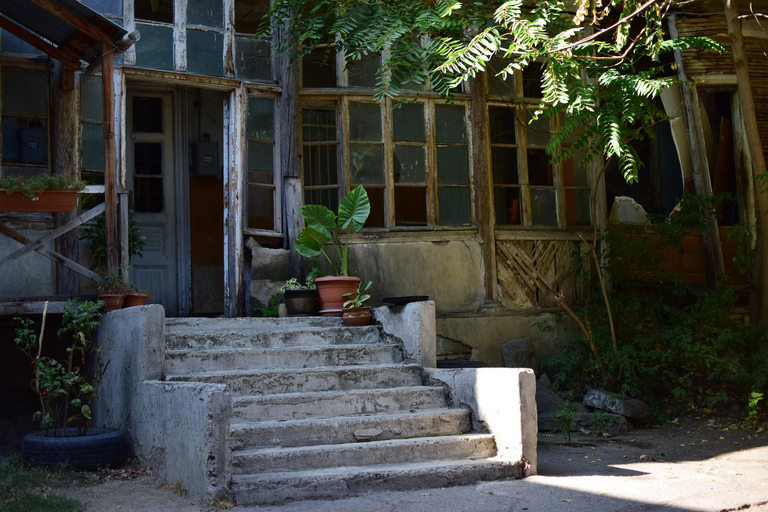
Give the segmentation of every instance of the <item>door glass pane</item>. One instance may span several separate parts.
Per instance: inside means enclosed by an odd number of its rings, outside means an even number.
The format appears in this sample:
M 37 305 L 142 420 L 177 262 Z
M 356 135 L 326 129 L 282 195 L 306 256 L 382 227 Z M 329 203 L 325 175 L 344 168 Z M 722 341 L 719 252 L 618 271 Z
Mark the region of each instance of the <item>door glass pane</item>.
M 273 144 L 248 140 L 248 167 L 249 171 L 268 171 L 271 176 L 274 172 Z M 272 178 L 267 183 L 273 183 Z M 258 181 L 261 183 L 266 183 L 263 181 Z
M 270 98 L 256 97 L 251 96 L 248 100 L 248 111 L 247 134 L 248 138 L 253 138 L 274 140 L 274 100 Z
M 237 37 L 235 41 L 235 63 L 236 75 L 239 79 L 249 80 L 273 81 L 272 69 L 271 42 L 247 37 Z
M 355 141 L 382 141 L 381 110 L 379 105 L 374 103 L 349 102 L 349 120 L 350 140 Z
M 438 183 L 443 184 L 458 184 L 462 185 L 469 184 L 469 177 L 468 154 L 467 146 L 448 146 L 446 147 L 437 147 L 437 171 Z
M 350 169 L 352 182 L 364 185 L 384 185 L 383 156 L 383 145 L 372 145 L 350 144 Z
M 528 168 L 529 184 L 539 186 L 553 186 L 552 169 L 549 158 L 544 149 L 530 149 L 527 151 L 528 159 Z
M 556 194 L 554 189 L 541 189 L 531 188 L 530 192 L 531 206 L 531 221 L 533 226 L 557 226 L 557 221 Z
M 426 161 L 425 148 L 422 146 L 415 146 L 395 145 L 394 152 L 394 182 L 406 184 L 426 184 Z
M 153 25 L 142 23 L 136 23 L 136 28 L 141 34 L 141 43 L 135 45 L 136 61 L 136 66 L 150 68 L 172 70 L 174 69 L 174 46 L 173 27 Z
M 540 115 L 536 120 L 532 120 L 534 114 L 530 111 L 526 111 L 526 125 L 528 145 L 531 146 L 536 146 L 545 147 L 548 143 L 550 139 L 550 119 L 542 115 Z
M 187 23 L 191 25 L 198 25 L 215 28 L 223 28 L 223 13 L 222 0 L 187 0 Z
M 436 138 L 438 143 L 462 143 L 467 141 L 465 112 L 465 108 L 460 105 L 447 105 L 437 104 L 435 109 Z
M 423 226 L 427 225 L 427 214 L 426 187 L 397 186 L 395 189 L 395 224 L 398 226 Z
M 521 223 L 520 208 L 520 191 L 518 187 L 494 187 L 494 197 L 496 221 L 496 225 L 518 225 Z
M 490 140 L 491 144 L 516 144 L 516 119 L 514 110 L 510 108 L 500 107 L 489 107 L 489 114 Z
M 137 175 L 162 175 L 162 143 L 156 142 L 134 143 L 134 173 Z
M 336 87 L 336 58 L 335 49 L 331 47 L 320 47 L 303 57 L 302 64 L 302 86 L 305 88 L 323 88 Z
M 491 153 L 493 172 L 493 182 L 496 184 L 519 184 L 517 156 L 517 148 L 493 147 Z
M 199 30 L 187 30 L 187 72 L 190 73 L 214 76 L 223 76 L 224 72 L 223 67 L 223 34 L 216 32 L 210 32 Z
M 393 119 L 393 136 L 395 141 L 414 142 L 425 142 L 424 115 L 424 104 L 412 103 L 402 104 L 392 109 Z
M 380 56 L 368 56 L 358 60 L 351 61 L 347 70 L 348 78 L 349 87 L 374 88 L 376 84 L 376 73 L 380 65 Z
M 144 133 L 163 133 L 162 113 L 163 111 L 162 104 L 162 98 L 156 97 L 139 97 L 137 96 L 133 98 L 133 131 Z
M 81 124 L 81 144 L 82 148 L 81 163 L 83 168 L 91 170 L 105 170 L 104 147 L 104 136 L 102 124 Z
M 263 187 L 248 185 L 248 227 L 256 229 L 271 230 L 275 230 L 274 221 L 274 189 L 270 187 Z
M 470 195 L 468 187 L 439 187 L 438 197 L 439 207 L 439 224 L 445 226 L 459 226 L 471 224 L 471 216 Z
M 163 189 L 161 177 L 134 177 L 134 211 L 148 213 L 157 213 L 163 211 Z

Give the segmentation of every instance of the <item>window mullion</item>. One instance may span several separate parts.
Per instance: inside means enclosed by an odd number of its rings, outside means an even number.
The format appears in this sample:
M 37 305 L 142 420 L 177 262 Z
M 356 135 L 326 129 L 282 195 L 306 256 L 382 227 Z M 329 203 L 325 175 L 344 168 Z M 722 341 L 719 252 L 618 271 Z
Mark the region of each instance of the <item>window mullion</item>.
M 435 109 L 434 100 L 427 100 L 425 104 L 425 122 L 427 157 L 427 226 L 432 227 L 437 226 L 439 221 L 437 209 L 437 202 L 436 198 L 437 194 L 437 151 L 435 127 Z
M 528 176 L 527 151 L 527 126 L 525 122 L 525 105 L 519 105 L 515 107 L 515 114 L 517 125 L 518 147 L 518 170 L 520 186 L 521 218 L 521 226 L 531 226 L 531 215 L 530 192 Z
M 558 226 L 561 230 L 567 226 L 565 202 L 566 200 L 562 168 L 562 162 L 552 164 L 553 181 L 556 191 L 556 201 Z M 550 127 L 551 133 L 556 133 L 559 129 L 559 117 L 551 118 Z M 552 157 L 553 159 L 561 155 L 562 151 L 559 145 Z
M 395 226 L 394 205 L 394 157 L 393 159 L 394 150 L 393 131 L 391 109 L 392 107 L 390 99 L 386 98 L 382 103 L 382 111 L 384 156 L 384 177 L 385 193 L 384 201 L 385 213 L 384 211 L 385 227 L 389 228 Z
M 350 188 L 351 180 L 350 161 L 349 154 L 350 150 L 349 137 L 349 98 L 343 95 L 340 102 L 341 123 L 337 123 L 341 128 L 342 133 L 336 136 L 342 149 L 341 156 L 343 157 L 339 160 L 344 163 L 340 167 L 344 170 L 343 175 L 339 177 L 339 183 L 343 185 L 343 190 L 339 200 L 344 196 Z

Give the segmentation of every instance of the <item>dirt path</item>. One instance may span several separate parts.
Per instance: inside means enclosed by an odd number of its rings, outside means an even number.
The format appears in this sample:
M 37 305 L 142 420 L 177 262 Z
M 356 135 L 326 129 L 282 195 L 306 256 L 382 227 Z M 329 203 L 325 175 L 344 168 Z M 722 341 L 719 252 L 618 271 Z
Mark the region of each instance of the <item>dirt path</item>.
M 562 437 L 549 434 L 539 435 L 539 475 L 525 479 L 485 483 L 454 488 L 382 493 L 332 502 L 324 501 L 294 503 L 276 507 L 236 507 L 237 512 L 296 512 L 309 510 L 323 512 L 456 511 L 513 512 L 524 511 L 638 511 L 643 510 L 686 511 L 713 511 L 744 510 L 768 512 L 768 433 L 755 433 L 755 428 L 742 428 L 724 419 L 693 419 L 660 428 L 635 431 L 624 435 L 607 438 L 576 434 L 570 446 L 565 445 Z M 160 482 L 153 475 L 137 475 L 135 479 L 103 478 L 98 482 L 73 481 L 63 490 L 67 495 L 88 503 L 88 512 L 197 512 L 211 510 L 178 493 L 179 488 Z

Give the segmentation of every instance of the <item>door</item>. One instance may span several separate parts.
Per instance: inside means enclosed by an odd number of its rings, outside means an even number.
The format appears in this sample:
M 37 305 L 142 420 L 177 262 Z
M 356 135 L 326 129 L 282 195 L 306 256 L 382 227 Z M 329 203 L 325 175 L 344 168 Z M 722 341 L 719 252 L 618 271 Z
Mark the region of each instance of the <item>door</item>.
M 150 302 L 164 305 L 167 316 L 176 316 L 178 312 L 174 177 L 173 96 L 168 92 L 129 91 L 127 102 L 127 146 L 126 150 L 127 164 L 126 184 L 131 193 L 134 225 L 139 228 L 146 241 L 141 256 L 133 255 L 130 272 L 131 281 L 141 288 L 151 288 Z

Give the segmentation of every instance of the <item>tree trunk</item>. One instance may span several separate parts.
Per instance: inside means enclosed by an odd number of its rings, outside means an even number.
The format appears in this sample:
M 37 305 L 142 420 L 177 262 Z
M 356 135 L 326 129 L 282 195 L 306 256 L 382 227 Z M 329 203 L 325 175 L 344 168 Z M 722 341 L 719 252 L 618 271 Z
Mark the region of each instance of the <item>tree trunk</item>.
M 768 325 L 768 276 L 766 276 L 768 253 L 768 198 L 758 177 L 766 173 L 766 165 L 755 113 L 755 108 L 745 52 L 737 0 L 723 0 L 726 22 L 732 46 L 732 52 L 738 87 L 740 106 L 748 145 L 752 162 L 752 178 L 754 182 L 756 198 L 756 239 L 757 257 L 755 263 L 758 272 L 752 272 L 753 276 L 760 276 L 760 284 L 755 287 L 758 291 L 757 297 L 752 294 L 752 314 L 757 313 L 757 317 L 752 320 L 752 324 Z

